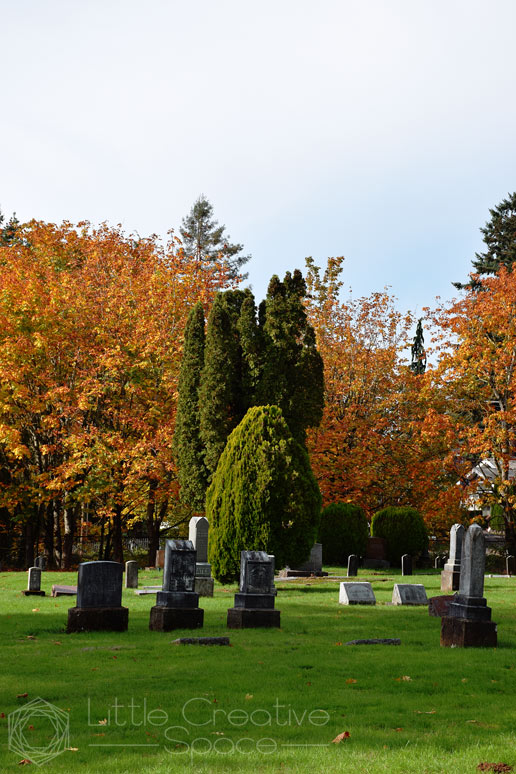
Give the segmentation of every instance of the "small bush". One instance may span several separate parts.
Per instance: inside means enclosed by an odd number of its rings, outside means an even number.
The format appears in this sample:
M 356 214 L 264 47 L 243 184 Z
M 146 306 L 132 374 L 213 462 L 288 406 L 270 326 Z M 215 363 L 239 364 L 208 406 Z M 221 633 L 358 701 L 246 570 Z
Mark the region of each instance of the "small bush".
M 364 510 L 359 506 L 348 503 L 335 503 L 328 506 L 322 511 L 319 532 L 319 541 L 322 545 L 324 564 L 331 564 L 344 565 L 347 561 L 349 554 L 355 554 L 361 557 L 365 554 L 369 532 L 368 522 Z
M 400 565 L 402 555 L 407 554 L 415 556 L 426 549 L 428 545 L 428 537 L 424 522 L 418 511 L 409 507 L 387 507 L 377 512 L 373 517 L 371 524 L 371 536 L 385 538 L 387 542 L 387 557 L 391 564 Z

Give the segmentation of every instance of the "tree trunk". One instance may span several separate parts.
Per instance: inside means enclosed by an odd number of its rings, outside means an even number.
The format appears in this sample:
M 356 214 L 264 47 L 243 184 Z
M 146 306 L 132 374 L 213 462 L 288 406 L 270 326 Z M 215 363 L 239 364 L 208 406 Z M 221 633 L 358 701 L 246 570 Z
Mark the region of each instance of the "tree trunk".
M 113 528 L 112 532 L 113 538 L 113 560 L 116 562 L 123 563 L 124 558 L 123 553 L 122 530 L 122 505 L 116 503 L 113 516 Z
M 43 552 L 46 559 L 47 565 L 50 568 L 54 566 L 54 526 L 53 503 L 52 501 L 48 502 L 45 510 L 43 543 L 44 547 Z
M 66 505 L 63 512 L 63 519 L 64 533 L 63 540 L 62 563 L 63 569 L 68 570 L 71 568 L 72 562 L 73 544 L 75 536 L 76 512 L 76 507 L 74 504 L 70 504 L 70 506 Z
M 32 519 L 28 519 L 24 526 L 24 540 L 25 546 L 24 565 L 25 569 L 34 566 L 34 523 Z
M 54 499 L 52 502 L 53 524 L 53 548 L 54 566 L 61 568 L 62 558 L 62 541 L 60 517 L 61 503 L 60 499 Z

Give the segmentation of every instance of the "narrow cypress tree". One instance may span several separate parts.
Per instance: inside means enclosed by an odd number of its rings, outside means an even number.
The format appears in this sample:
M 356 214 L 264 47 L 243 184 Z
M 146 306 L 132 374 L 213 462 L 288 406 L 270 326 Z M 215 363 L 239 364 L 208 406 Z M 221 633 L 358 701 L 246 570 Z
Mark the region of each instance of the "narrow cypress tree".
M 416 374 L 421 374 L 425 373 L 427 360 L 424 345 L 424 338 L 422 324 L 422 319 L 419 319 L 417 325 L 416 332 L 411 349 L 411 370 Z
M 206 513 L 211 526 L 209 556 L 215 577 L 225 583 L 238 578 L 241 550 L 262 550 L 275 555 L 277 567 L 295 566 L 305 561 L 316 538 L 320 516 L 321 496 L 305 450 L 292 436 L 279 408 L 275 406 L 257 406 L 250 409 L 229 437 L 206 495 Z
M 180 494 L 181 500 L 197 511 L 203 510 L 208 476 L 204 460 L 205 449 L 200 434 L 199 388 L 204 361 L 205 338 L 203 305 L 199 302 L 191 311 L 186 325 L 183 354 L 178 385 L 179 392 L 174 440 L 174 451 L 178 467 L 178 476 L 181 489 Z
M 296 270 L 293 275 L 287 273 L 282 283 L 276 275 L 271 280 L 264 306 L 260 309 L 264 343 L 263 367 L 255 402 L 259 405 L 274 404 L 280 407 L 293 435 L 299 443 L 304 444 L 308 427 L 317 426 L 321 421 L 324 404 L 324 380 L 322 359 L 316 347 L 314 332 L 308 321 L 303 302 L 306 292 L 305 282 L 300 271 Z
M 208 319 L 205 353 L 205 360 L 199 393 L 200 403 L 200 424 L 201 438 L 205 447 L 205 462 L 210 478 L 214 472 L 228 436 L 244 415 L 247 398 L 242 391 L 242 375 L 243 371 L 242 350 L 238 330 L 238 322 L 242 305 L 246 294 L 238 290 L 219 293 L 216 297 Z

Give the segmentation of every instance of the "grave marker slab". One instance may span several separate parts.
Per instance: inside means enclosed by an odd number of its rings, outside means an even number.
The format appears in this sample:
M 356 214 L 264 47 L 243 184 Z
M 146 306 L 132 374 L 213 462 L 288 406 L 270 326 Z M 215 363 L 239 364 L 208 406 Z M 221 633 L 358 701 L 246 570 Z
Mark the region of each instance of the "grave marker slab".
M 213 597 L 214 591 L 214 581 L 211 575 L 211 565 L 208 561 L 208 549 L 209 521 L 204 517 L 192 517 L 189 523 L 189 539 L 192 543 L 197 553 L 195 580 L 195 591 L 201 596 L 206 596 Z
M 483 530 L 477 523 L 469 527 L 465 534 L 463 543 L 459 590 L 454 601 L 450 605 L 448 616 L 442 617 L 441 634 L 441 645 L 449 647 L 496 647 L 497 641 L 497 625 L 491 621 L 491 610 L 483 596 L 485 564 L 485 540 Z
M 353 554 L 348 556 L 347 576 L 352 577 L 357 576 L 358 572 L 358 556 Z
M 414 606 L 421 605 L 428 605 L 428 600 L 425 588 L 422 584 L 395 584 L 393 589 L 392 602 L 393 605 L 410 605 Z
M 198 607 L 199 594 L 195 592 L 196 554 L 193 544 L 190 540 L 167 540 L 165 546 L 165 552 L 162 590 L 156 593 L 156 605 L 151 609 L 150 614 L 149 629 L 157 631 L 168 631 L 178 628 L 202 628 L 204 611 Z
M 413 575 L 413 570 L 412 555 L 406 554 L 401 557 L 401 561 L 402 575 L 404 576 Z
M 139 566 L 138 562 L 134 560 L 126 561 L 125 568 L 125 588 L 138 588 L 138 576 Z
M 262 551 L 241 551 L 240 591 L 235 595 L 234 607 L 228 610 L 227 619 L 227 628 L 239 628 L 280 627 L 280 611 L 274 609 L 275 599 L 274 576 L 274 566 L 273 557 Z
M 41 576 L 42 572 L 40 568 L 35 566 L 28 569 L 28 578 L 27 589 L 22 591 L 23 596 L 45 596 L 45 591 L 41 591 Z
M 339 600 L 339 604 L 348 605 L 375 605 L 376 601 L 372 586 L 370 582 L 341 582 L 340 585 Z
M 68 619 L 67 632 L 110 630 L 115 631 L 126 631 L 128 626 L 128 609 L 121 606 L 122 592 L 123 566 L 117 562 L 107 561 L 93 561 L 79 564 L 78 572 L 77 595 L 77 606 L 68 610 Z
M 462 546 L 464 538 L 464 527 L 459 524 L 454 524 L 450 531 L 450 549 L 448 561 L 446 563 L 441 574 L 441 591 L 458 591 L 460 583 L 461 559 L 462 555 Z

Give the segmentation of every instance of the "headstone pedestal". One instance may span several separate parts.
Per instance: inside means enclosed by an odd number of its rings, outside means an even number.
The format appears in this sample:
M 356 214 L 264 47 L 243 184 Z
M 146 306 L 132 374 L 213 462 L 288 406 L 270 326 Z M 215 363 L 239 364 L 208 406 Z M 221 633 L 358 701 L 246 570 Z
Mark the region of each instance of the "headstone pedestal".
M 204 611 L 198 607 L 199 594 L 194 591 L 196 568 L 196 552 L 191 540 L 167 540 L 165 549 L 162 590 L 157 592 L 155 606 L 151 608 L 150 614 L 149 629 L 157 631 L 169 631 L 175 629 L 189 629 L 202 627 L 203 623 Z
M 235 596 L 234 607 L 229 609 L 227 615 L 227 628 L 247 628 L 280 627 L 280 611 L 274 609 L 275 600 L 274 585 L 274 566 L 273 557 L 262 551 L 241 551 L 241 568 L 239 592 Z
M 123 566 L 117 562 L 107 561 L 93 561 L 80 564 L 78 572 L 77 595 L 77 606 L 68 610 L 67 633 L 86 631 L 126 631 L 128 627 L 128 608 L 121 607 L 123 571 Z

